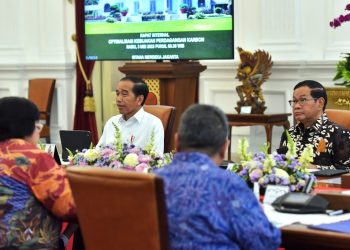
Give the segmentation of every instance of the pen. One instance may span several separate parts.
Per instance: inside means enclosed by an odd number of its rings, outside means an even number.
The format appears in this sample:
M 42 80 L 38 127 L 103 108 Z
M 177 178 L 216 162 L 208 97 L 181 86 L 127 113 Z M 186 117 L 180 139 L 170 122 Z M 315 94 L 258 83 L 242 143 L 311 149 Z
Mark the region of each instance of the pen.
M 332 211 L 326 213 L 330 216 L 334 216 L 343 214 L 345 211 L 343 210 L 336 210 Z

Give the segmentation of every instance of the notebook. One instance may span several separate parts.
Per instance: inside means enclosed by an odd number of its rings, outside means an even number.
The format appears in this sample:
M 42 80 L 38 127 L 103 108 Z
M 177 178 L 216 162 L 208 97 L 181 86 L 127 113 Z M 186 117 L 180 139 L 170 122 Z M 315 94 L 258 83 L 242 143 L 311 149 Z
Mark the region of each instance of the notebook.
M 336 169 L 324 169 L 326 170 L 322 170 L 313 172 L 314 175 L 317 176 L 321 177 L 324 176 L 335 176 L 345 174 L 350 172 L 348 170 Z
M 62 148 L 62 160 L 64 161 L 68 161 L 68 159 L 69 153 L 67 149 L 74 153 L 78 150 L 79 151 L 90 148 L 91 142 L 91 135 L 90 131 L 80 130 L 59 130 Z

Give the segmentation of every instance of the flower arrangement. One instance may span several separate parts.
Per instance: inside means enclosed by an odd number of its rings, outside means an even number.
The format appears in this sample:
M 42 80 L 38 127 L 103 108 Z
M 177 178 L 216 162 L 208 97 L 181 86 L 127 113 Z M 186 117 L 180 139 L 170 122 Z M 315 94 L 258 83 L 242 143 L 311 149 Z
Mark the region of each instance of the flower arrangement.
M 258 182 L 261 188 L 265 188 L 269 184 L 289 186 L 290 191 L 301 191 L 309 178 L 316 180 L 316 177 L 307 170 L 308 166 L 313 160 L 313 150 L 311 145 L 306 146 L 299 159 L 296 158 L 296 147 L 295 143 L 287 132 L 288 144 L 287 143 L 288 150 L 286 154 L 279 154 L 275 153 L 271 154 L 266 153 L 269 146 L 265 145 L 260 152 L 254 155 L 248 151 L 249 144 L 246 138 L 239 141 L 239 147 L 238 151 L 241 161 L 241 165 L 235 165 L 228 170 L 235 172 L 246 181 L 252 187 L 254 182 Z
M 121 137 L 121 133 L 118 127 L 113 123 L 115 130 L 115 137 L 113 143 L 104 146 L 87 149 L 74 153 L 67 149 L 69 153 L 69 160 L 71 165 L 105 167 L 141 172 L 151 172 L 155 168 L 159 168 L 170 163 L 172 161 L 173 153 L 166 153 L 162 156 L 160 156 L 153 150 L 154 146 L 154 133 L 152 133 L 149 144 L 144 149 L 138 148 L 130 142 L 130 144 L 122 143 Z
M 342 79 L 342 82 L 338 83 L 335 83 L 335 85 L 345 85 L 345 87 L 350 87 L 350 53 L 345 53 L 344 60 L 340 60 L 337 64 L 336 70 L 336 74 L 333 79 L 333 81 L 338 81 L 336 80 Z M 335 29 L 335 28 L 340 27 L 342 23 L 350 21 L 350 12 L 349 13 L 344 15 L 340 15 L 339 17 L 335 18 L 331 21 L 330 22 L 330 26 Z M 346 5 L 345 10 L 350 11 L 350 7 L 350 3 Z
M 346 87 L 350 87 L 350 53 L 343 53 L 347 56 L 344 57 L 344 60 L 341 60 L 337 63 L 336 74 L 332 81 L 335 81 L 341 79 L 344 81 L 340 83 L 334 83 L 337 85 L 345 85 Z
M 344 15 L 340 15 L 338 18 L 334 18 L 331 22 L 330 20 L 330 25 L 332 28 L 336 28 L 340 26 L 341 26 L 342 23 L 350 21 L 350 13 Z M 345 10 L 350 11 L 350 3 L 346 5 Z

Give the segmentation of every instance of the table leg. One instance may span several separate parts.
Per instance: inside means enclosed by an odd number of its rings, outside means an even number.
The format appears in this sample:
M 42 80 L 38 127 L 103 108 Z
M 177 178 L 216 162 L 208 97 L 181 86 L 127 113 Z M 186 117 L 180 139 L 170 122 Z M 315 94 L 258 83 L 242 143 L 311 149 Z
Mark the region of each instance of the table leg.
M 228 161 L 231 161 L 231 141 L 232 133 L 231 129 L 232 131 L 232 126 L 230 125 L 228 125 L 228 138 L 229 142 L 228 147 Z
M 266 139 L 269 146 L 268 151 L 268 153 L 271 153 L 272 139 L 272 131 L 273 125 L 267 124 L 269 125 L 264 125 L 266 134 Z

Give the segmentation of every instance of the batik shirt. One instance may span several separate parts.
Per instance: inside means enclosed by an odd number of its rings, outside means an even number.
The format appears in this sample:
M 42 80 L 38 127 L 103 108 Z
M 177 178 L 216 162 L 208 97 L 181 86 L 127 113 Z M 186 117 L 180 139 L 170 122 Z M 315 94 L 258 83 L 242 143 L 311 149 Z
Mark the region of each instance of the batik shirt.
M 277 249 L 280 243 L 280 231 L 273 226 L 267 219 L 254 195 L 243 180 L 234 173 L 218 168 L 207 155 L 197 153 L 177 153 L 170 165 L 156 171 L 164 179 L 171 249 L 196 249 L 200 250 L 247 249 L 257 250 L 262 249 Z
M 292 138 L 296 144 L 296 151 L 299 158 L 307 144 L 311 144 L 313 146 L 314 156 L 313 164 L 317 166 L 320 169 L 350 169 L 350 132 L 342 127 L 329 120 L 325 112 L 312 126 L 305 128 L 303 124 L 299 123 L 288 130 Z M 282 147 L 287 145 L 287 139 L 285 133 L 283 133 L 280 145 Z
M 0 143 L 0 248 L 13 249 L 56 249 L 58 246 L 58 240 L 61 226 L 61 222 L 56 218 L 69 218 L 75 216 L 75 206 L 73 201 L 71 191 L 65 173 L 64 169 L 57 165 L 50 155 L 21 139 L 12 139 Z

